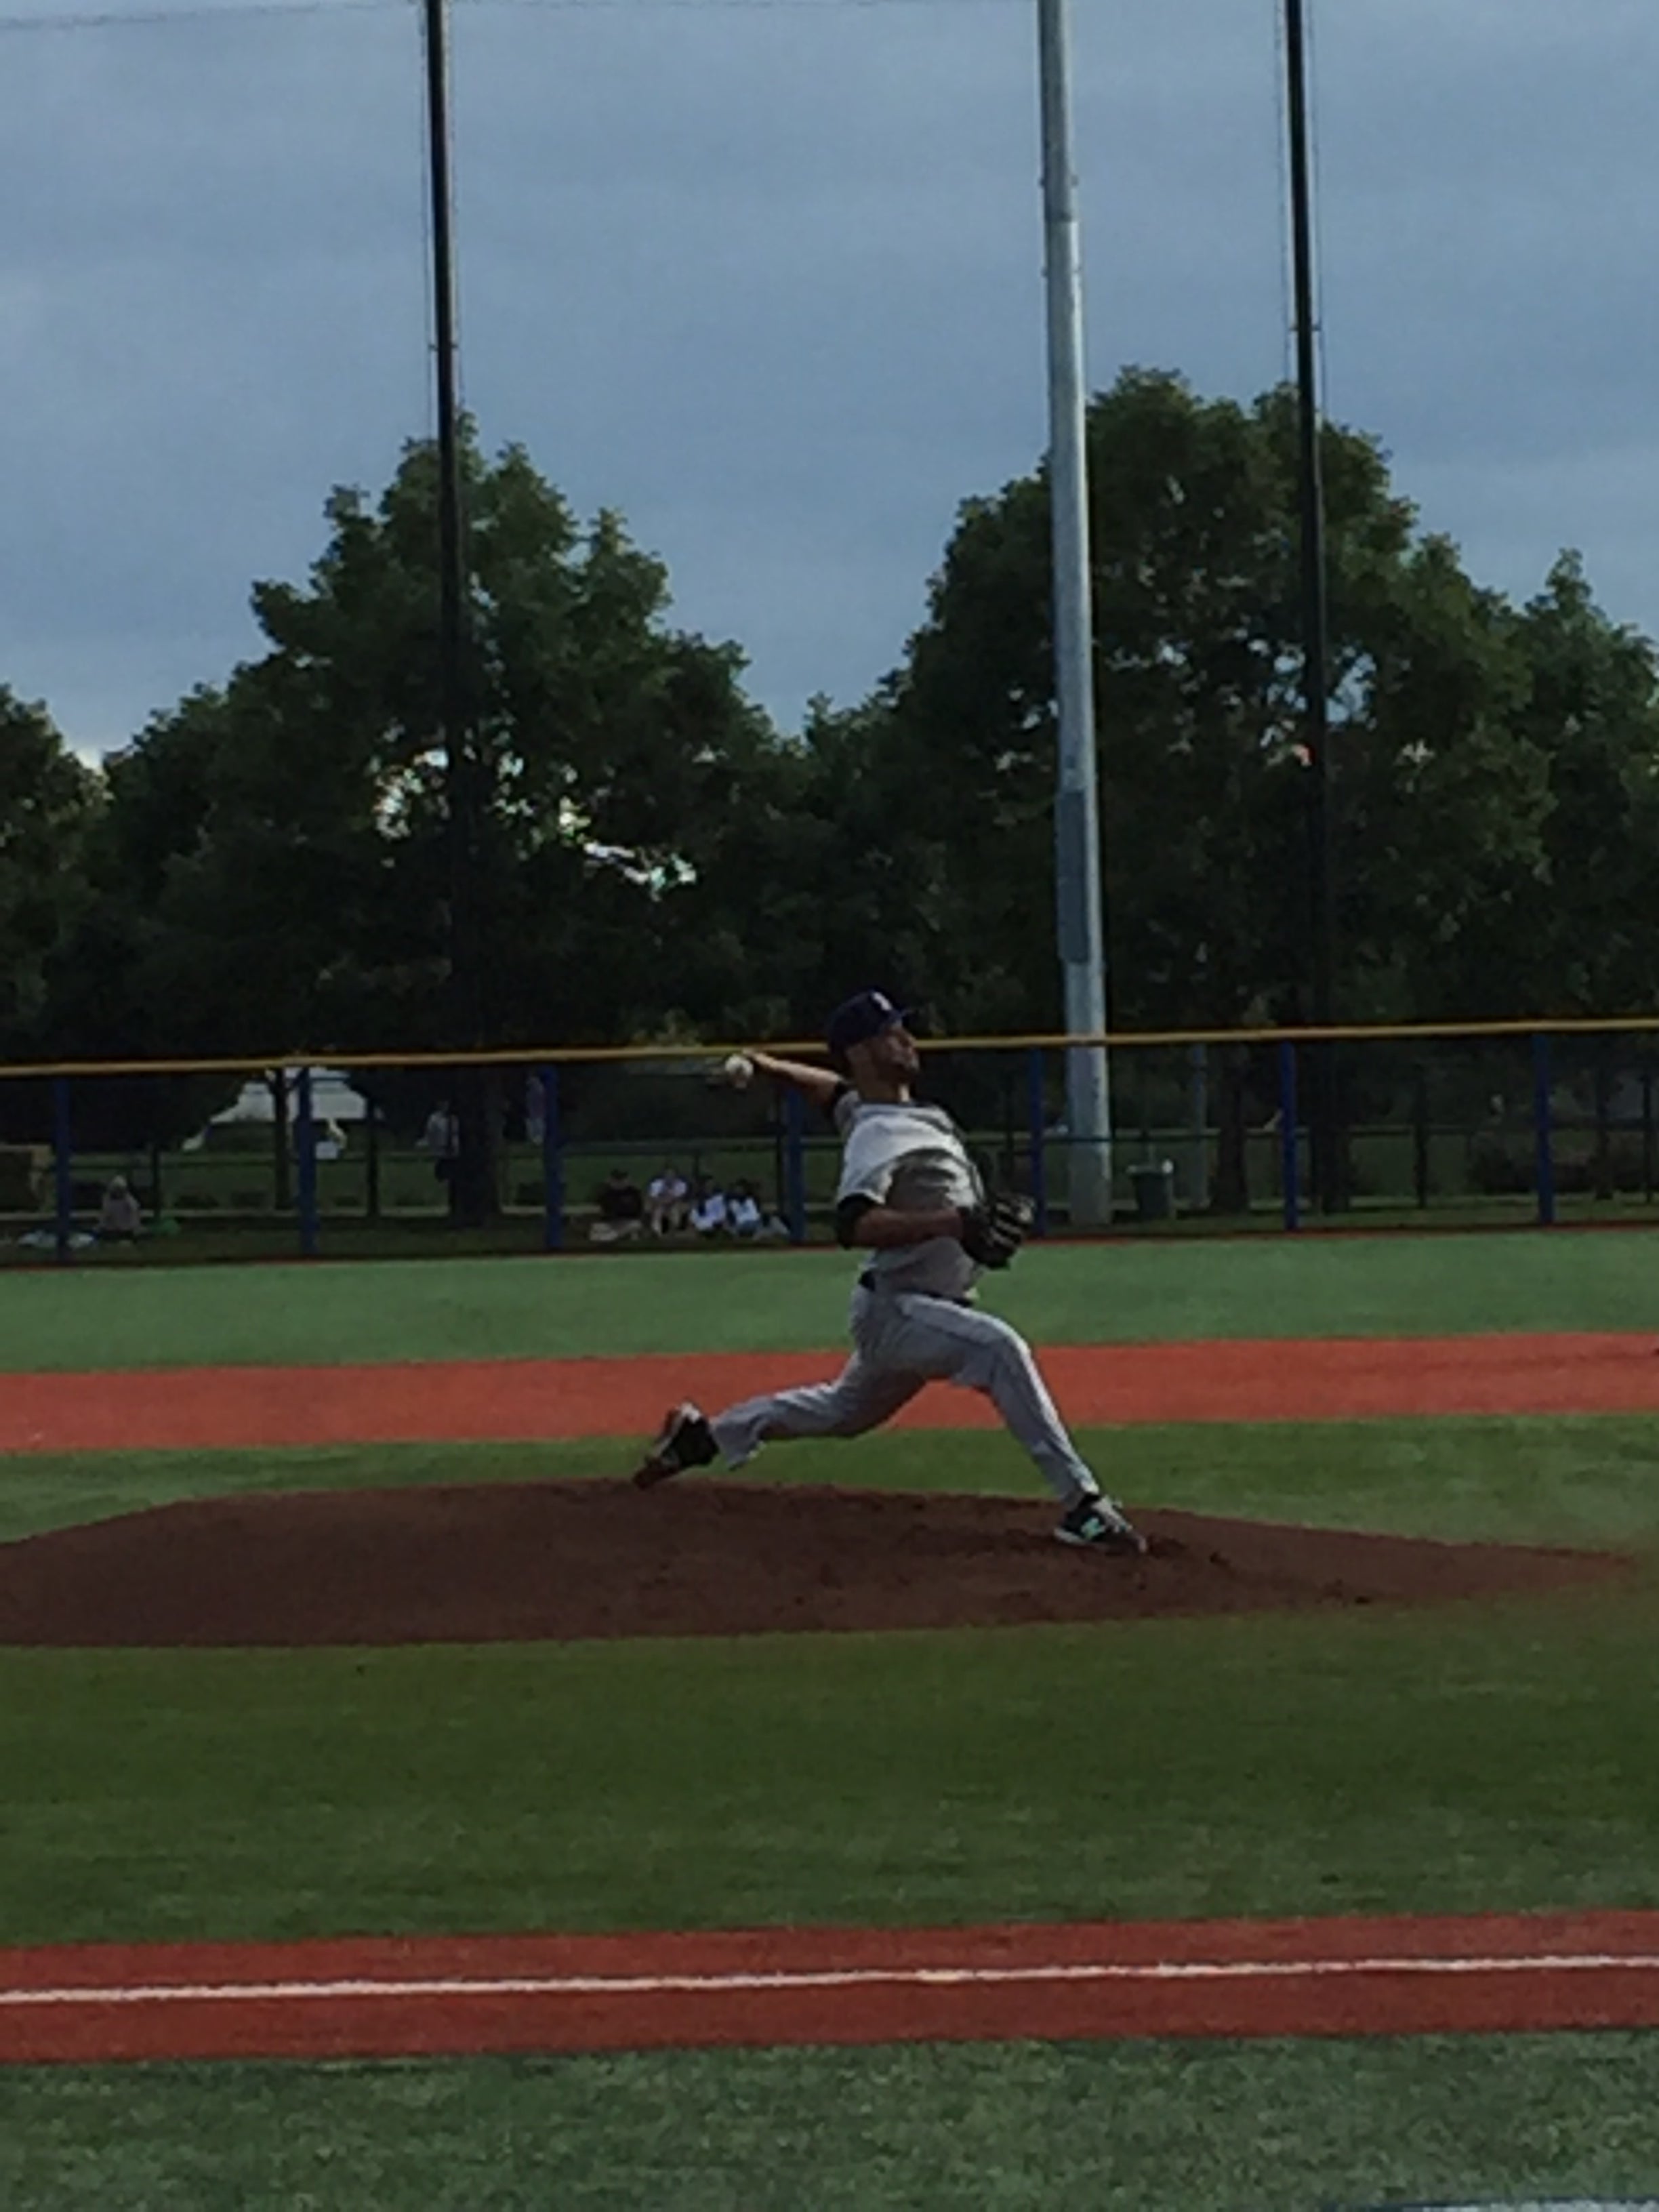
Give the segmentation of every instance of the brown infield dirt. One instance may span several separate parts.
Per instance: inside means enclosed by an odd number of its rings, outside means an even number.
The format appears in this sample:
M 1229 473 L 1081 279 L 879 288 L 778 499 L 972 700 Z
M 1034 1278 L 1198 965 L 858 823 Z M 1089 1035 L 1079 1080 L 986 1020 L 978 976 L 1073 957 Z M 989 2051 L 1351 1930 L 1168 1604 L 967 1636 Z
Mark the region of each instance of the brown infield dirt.
M 651 1431 L 665 1406 L 690 1396 L 709 1407 L 835 1376 L 844 1355 L 824 1351 L 307 1366 L 190 1368 L 108 1373 L 0 1373 L 0 1453 L 269 1448 L 407 1441 L 477 1441 L 639 1435 Z M 1047 1346 L 1039 1354 L 1048 1386 L 1072 1425 L 1353 1419 L 1659 1412 L 1659 1364 L 1651 1332 L 1479 1334 L 1452 1338 L 1234 1340 Z M 931 1387 L 898 1416 L 897 1428 L 994 1427 L 996 1413 L 975 1393 Z
M 1152 1542 L 1144 1559 L 1085 1553 L 1053 1540 L 1054 1506 L 1005 1498 L 688 1479 L 649 1493 L 605 1480 L 289 1493 L 199 1500 L 42 1534 L 0 1547 L 0 1642 L 9 1645 L 196 1647 L 404 1644 L 1146 1620 L 1164 1617 L 1413 1604 L 1548 1591 L 1606 1580 L 1624 1563 L 1601 1554 L 1419 1540 L 1154 1511 L 1139 1516 Z
M 1153 1540 L 1145 1560 L 1087 1555 L 1053 1542 L 1054 1507 L 1043 1499 L 889 1492 L 695 1476 L 649 1495 L 605 1480 L 258 1495 L 191 1502 L 0 1545 L 0 1644 L 67 1646 L 384 1644 L 1030 1624 L 1431 1602 L 1557 1589 L 1606 1579 L 1626 1564 L 1604 1555 L 1427 1541 L 1152 1511 L 1135 1516 Z M 834 1372 L 833 1353 L 191 1370 L 118 1376 L 0 1375 L 0 1453 L 635 1435 L 681 1395 L 709 1403 Z M 1382 1415 L 1659 1410 L 1659 1366 L 1650 1335 L 1635 1334 L 1057 1347 L 1042 1353 L 1046 1375 L 1072 1421 L 1353 1419 Z M 973 1394 L 931 1389 L 908 1409 L 900 1426 L 982 1425 L 996 1415 Z

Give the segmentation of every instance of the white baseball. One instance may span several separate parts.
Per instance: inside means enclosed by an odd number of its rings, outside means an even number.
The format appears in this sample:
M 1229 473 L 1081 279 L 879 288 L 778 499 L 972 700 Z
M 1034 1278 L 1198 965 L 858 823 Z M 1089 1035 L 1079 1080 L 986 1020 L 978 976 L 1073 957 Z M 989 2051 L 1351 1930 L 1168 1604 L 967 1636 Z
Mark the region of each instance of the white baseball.
M 755 1073 L 754 1062 L 747 1054 L 734 1052 L 725 1060 L 721 1069 L 725 1080 L 734 1088 L 741 1090 L 748 1086 Z

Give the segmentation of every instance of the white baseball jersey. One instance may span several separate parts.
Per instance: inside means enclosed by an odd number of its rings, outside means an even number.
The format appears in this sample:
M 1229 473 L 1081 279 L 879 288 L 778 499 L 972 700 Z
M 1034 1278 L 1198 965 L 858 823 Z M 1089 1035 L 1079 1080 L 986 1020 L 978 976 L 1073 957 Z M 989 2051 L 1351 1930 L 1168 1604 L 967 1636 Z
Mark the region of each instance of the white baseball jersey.
M 901 1212 L 925 1212 L 980 1205 L 985 1197 L 982 1183 L 951 1115 L 937 1106 L 865 1102 L 849 1089 L 836 1099 L 833 1115 L 846 1145 L 836 1203 L 860 1197 Z M 956 1300 L 967 1297 L 981 1271 L 954 1237 L 941 1237 L 920 1244 L 863 1254 L 864 1268 L 885 1291 L 920 1292 Z

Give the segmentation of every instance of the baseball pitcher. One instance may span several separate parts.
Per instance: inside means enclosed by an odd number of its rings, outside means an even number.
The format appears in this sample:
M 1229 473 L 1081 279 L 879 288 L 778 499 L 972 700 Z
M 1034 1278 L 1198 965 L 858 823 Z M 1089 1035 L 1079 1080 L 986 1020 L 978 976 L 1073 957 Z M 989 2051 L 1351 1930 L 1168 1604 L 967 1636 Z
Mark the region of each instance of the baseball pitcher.
M 1010 1265 L 1029 1226 L 1029 1208 L 1020 1198 L 988 1196 L 951 1116 L 913 1097 L 921 1057 L 902 1012 L 881 992 L 866 989 L 838 1007 L 827 1029 L 831 1070 L 754 1053 L 727 1064 L 728 1079 L 742 1084 L 755 1071 L 792 1085 L 830 1112 L 845 1145 L 834 1217 L 839 1243 L 865 1255 L 850 1306 L 853 1357 L 836 1382 L 778 1392 L 735 1405 L 710 1419 L 689 1401 L 672 1410 L 635 1480 L 643 1489 L 721 1457 L 733 1470 L 745 1465 L 765 1443 L 807 1437 L 854 1437 L 884 1424 L 932 1380 L 946 1380 L 988 1395 L 1063 1508 L 1054 1534 L 1064 1544 L 1139 1555 L 1147 1546 L 1079 1455 L 1044 1385 L 1028 1344 L 1007 1322 L 975 1309 L 975 1286 L 982 1268 Z

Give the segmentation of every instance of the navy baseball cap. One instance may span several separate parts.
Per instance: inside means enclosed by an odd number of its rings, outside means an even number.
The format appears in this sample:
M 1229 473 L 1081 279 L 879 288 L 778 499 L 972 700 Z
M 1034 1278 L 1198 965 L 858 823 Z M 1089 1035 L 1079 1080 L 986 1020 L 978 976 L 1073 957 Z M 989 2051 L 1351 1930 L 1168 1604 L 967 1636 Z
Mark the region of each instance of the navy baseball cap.
M 833 1060 L 842 1061 L 850 1048 L 870 1040 L 890 1028 L 906 1023 L 910 1017 L 889 997 L 879 990 L 867 989 L 844 1001 L 832 1014 L 827 1028 L 827 1047 Z

